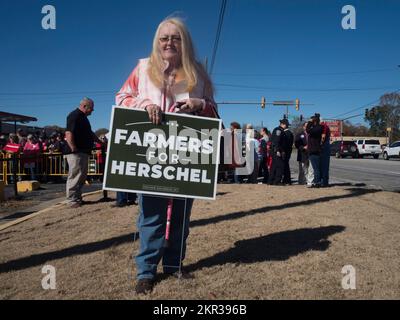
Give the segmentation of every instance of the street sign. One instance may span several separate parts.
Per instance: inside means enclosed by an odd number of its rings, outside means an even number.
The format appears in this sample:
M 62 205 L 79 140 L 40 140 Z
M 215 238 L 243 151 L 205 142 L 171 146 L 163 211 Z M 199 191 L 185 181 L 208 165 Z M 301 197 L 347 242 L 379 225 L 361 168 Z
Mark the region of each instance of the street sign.
M 106 190 L 129 192 L 176 197 L 208 199 L 215 199 L 218 169 L 221 120 L 166 112 L 161 125 L 153 125 L 149 120 L 148 112 L 141 110 L 117 107 L 113 107 L 110 126 L 110 133 L 103 187 Z

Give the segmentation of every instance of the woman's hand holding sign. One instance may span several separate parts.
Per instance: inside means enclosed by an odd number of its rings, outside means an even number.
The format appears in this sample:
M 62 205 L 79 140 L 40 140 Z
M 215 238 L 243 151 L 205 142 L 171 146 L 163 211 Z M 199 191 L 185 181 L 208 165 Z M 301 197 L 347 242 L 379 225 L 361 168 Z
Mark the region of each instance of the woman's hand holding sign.
M 162 112 L 161 107 L 155 104 L 151 104 L 151 105 L 146 106 L 146 111 L 148 112 L 150 121 L 154 124 L 160 124 L 162 119 Z
M 176 104 L 176 108 L 178 109 L 177 113 L 195 113 L 203 111 L 205 107 L 206 103 L 204 99 L 194 98 L 190 98 L 177 102 Z

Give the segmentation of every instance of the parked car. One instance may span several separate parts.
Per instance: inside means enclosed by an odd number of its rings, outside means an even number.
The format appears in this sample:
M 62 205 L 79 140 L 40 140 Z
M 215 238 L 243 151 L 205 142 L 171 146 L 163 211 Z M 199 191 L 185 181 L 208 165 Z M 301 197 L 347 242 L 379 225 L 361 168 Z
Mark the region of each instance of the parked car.
M 371 139 L 362 139 L 360 140 L 356 140 L 358 155 L 361 158 L 365 156 L 372 156 L 376 159 L 380 157 L 379 156 L 382 152 L 381 146 L 379 140 Z
M 353 141 L 336 141 L 331 144 L 331 155 L 337 156 L 335 157 L 337 158 L 341 158 L 349 156 L 356 158 L 358 157 L 357 146 L 355 142 Z
M 383 157 L 385 160 L 389 160 L 389 158 L 391 158 L 400 157 L 400 141 L 395 141 L 397 142 L 394 142 L 388 146 L 387 145 L 383 151 Z

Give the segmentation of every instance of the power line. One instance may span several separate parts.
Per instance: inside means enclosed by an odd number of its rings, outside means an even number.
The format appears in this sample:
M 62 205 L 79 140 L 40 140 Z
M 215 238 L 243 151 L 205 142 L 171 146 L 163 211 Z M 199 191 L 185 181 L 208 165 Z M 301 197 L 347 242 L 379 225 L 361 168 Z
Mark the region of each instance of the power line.
M 356 118 L 362 116 L 363 116 L 363 114 L 359 114 L 351 116 L 350 116 L 340 120 L 344 121 L 352 118 Z
M 216 83 L 215 86 L 226 87 L 242 88 L 247 89 L 267 90 L 286 91 L 298 91 L 321 92 L 326 92 L 349 91 L 360 91 L 381 90 L 392 89 L 398 86 L 376 87 L 353 88 L 300 88 L 292 87 L 294 88 L 282 87 L 271 87 L 253 86 L 249 86 L 237 84 L 226 84 Z
M 365 108 L 372 105 L 377 104 L 375 103 L 379 102 L 380 98 L 378 98 L 373 101 L 363 105 L 363 106 L 355 108 L 347 112 L 343 113 L 340 114 L 332 118 L 337 118 L 341 116 L 347 115 L 348 114 Z M 392 93 L 395 93 L 400 92 L 400 89 L 397 90 Z
M 343 116 L 356 111 L 360 110 L 369 106 L 373 104 L 374 104 L 379 101 L 379 99 L 375 99 L 375 100 L 368 103 L 360 107 L 355 108 L 347 112 L 343 113 L 340 114 L 334 117 L 335 118 L 339 118 L 337 117 Z
M 117 92 L 115 91 L 78 91 L 76 92 L 44 92 L 40 93 L 36 92 L 23 92 L 25 93 L 18 92 L 8 93 L 0 92 L 0 96 L 42 96 L 63 95 L 76 95 L 101 94 L 114 94 Z
M 220 11 L 218 24 L 217 29 L 216 36 L 214 44 L 213 52 L 211 61 L 209 73 L 212 74 L 216 58 L 217 51 L 221 33 L 224 16 L 226 7 L 227 0 L 222 0 L 221 8 Z
M 252 73 L 214 73 L 214 75 L 236 76 L 253 77 L 281 77 L 314 76 L 319 76 L 342 75 L 356 74 L 373 73 L 393 71 L 398 71 L 398 69 L 396 68 L 385 68 L 383 69 L 364 70 L 358 71 L 336 72 L 311 73 Z
M 63 107 L 67 108 L 71 108 L 76 107 L 77 103 L 72 103 L 68 102 L 62 103 L 53 103 L 49 104 L 47 101 L 46 103 L 40 104 L 36 104 L 24 103 L 24 105 L 7 105 L 9 106 L 0 105 L 0 108 L 11 109 L 32 108 L 32 109 L 45 108 Z M 101 99 L 96 99 L 95 101 L 95 105 L 99 104 L 110 103 L 109 99 L 105 100 Z

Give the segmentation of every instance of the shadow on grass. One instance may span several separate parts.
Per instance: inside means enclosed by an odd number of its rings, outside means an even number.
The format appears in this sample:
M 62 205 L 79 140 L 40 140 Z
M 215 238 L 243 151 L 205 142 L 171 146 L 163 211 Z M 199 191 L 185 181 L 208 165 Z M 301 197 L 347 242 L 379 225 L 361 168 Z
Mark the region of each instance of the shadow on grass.
M 15 270 L 22 270 L 28 268 L 37 266 L 41 266 L 50 261 L 78 255 L 87 254 L 103 250 L 126 243 L 134 242 L 134 240 L 139 238 L 139 234 L 131 233 L 124 235 L 104 240 L 95 242 L 82 244 L 67 248 L 55 251 L 37 254 L 26 257 L 21 258 L 0 264 L 0 273 L 4 273 L 9 272 Z
M 328 249 L 330 244 L 328 237 L 334 234 L 345 231 L 345 226 L 325 226 L 327 227 L 310 228 L 306 228 L 287 231 L 271 234 L 269 235 L 235 242 L 234 247 L 210 257 L 201 260 L 196 263 L 186 266 L 184 269 L 190 272 L 204 268 L 209 268 L 218 265 L 223 265 L 229 263 L 251 263 L 269 261 L 283 261 L 300 254 L 309 251 L 324 251 Z
M 287 203 L 283 203 L 279 205 L 269 206 L 254 209 L 247 211 L 240 211 L 218 216 L 191 221 L 190 227 L 194 227 L 203 226 L 210 224 L 218 223 L 223 221 L 227 221 L 237 219 L 254 214 L 265 213 L 276 210 L 281 210 L 300 206 L 304 206 L 316 204 L 341 199 L 351 198 L 374 193 L 382 191 L 380 190 L 370 189 L 354 188 L 345 189 L 350 192 L 349 194 L 333 196 L 329 196 L 318 198 Z
M 22 212 L 18 212 L 8 215 L 10 216 L 5 216 L 1 218 L 0 217 L 0 221 L 7 221 L 16 219 L 21 218 L 30 214 L 35 213 L 35 211 L 20 211 Z
M 333 183 L 329 185 L 329 187 L 342 186 L 347 186 L 360 187 L 364 187 L 367 185 L 364 183 L 355 183 L 343 182 L 339 182 L 337 183 Z
M 223 196 L 230 193 L 231 192 L 217 192 L 217 194 L 215 195 L 219 196 Z
M 196 265 L 213 265 L 218 261 L 226 263 L 228 259 L 237 262 L 242 261 L 235 258 L 244 247 L 248 257 L 239 259 L 249 259 L 274 260 L 274 257 L 281 257 L 294 255 L 307 250 L 324 250 L 324 246 L 328 247 L 329 241 L 322 241 L 324 234 L 329 234 L 343 231 L 344 227 L 335 226 L 317 229 L 303 229 L 285 232 L 255 239 L 240 241 L 235 244 L 235 249 L 231 249 L 212 258 L 208 258 L 203 262 L 196 263 Z M 134 234 L 128 234 L 96 242 L 83 244 L 51 252 L 37 254 L 21 258 L 6 262 L 0 264 L 0 274 L 14 270 L 20 270 L 36 266 L 40 266 L 49 261 L 60 259 L 67 257 L 91 253 L 134 241 Z M 250 215 L 272 211 L 308 205 L 340 199 L 344 199 L 380 192 L 379 190 L 352 188 L 347 190 L 351 193 L 345 195 L 331 196 L 289 203 L 273 206 L 267 206 L 248 211 L 240 211 L 210 218 L 202 219 L 191 222 L 191 227 L 202 226 L 227 220 L 238 219 Z M 270 248 L 269 252 L 260 251 L 259 246 Z M 286 246 L 283 250 L 279 241 L 288 241 Z M 290 245 L 291 238 L 296 239 L 294 245 Z M 253 247 L 259 249 L 254 251 L 256 254 L 252 252 Z M 136 233 L 136 240 L 140 236 Z M 228 253 L 227 259 L 223 258 Z

